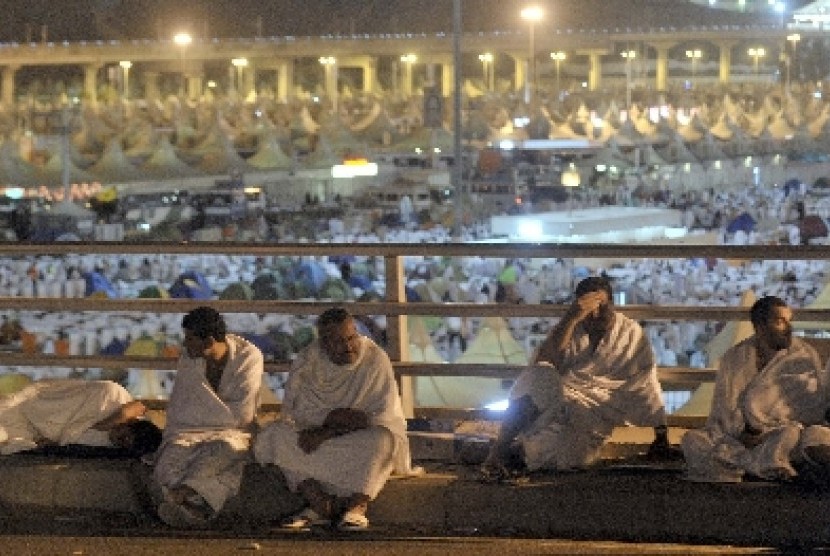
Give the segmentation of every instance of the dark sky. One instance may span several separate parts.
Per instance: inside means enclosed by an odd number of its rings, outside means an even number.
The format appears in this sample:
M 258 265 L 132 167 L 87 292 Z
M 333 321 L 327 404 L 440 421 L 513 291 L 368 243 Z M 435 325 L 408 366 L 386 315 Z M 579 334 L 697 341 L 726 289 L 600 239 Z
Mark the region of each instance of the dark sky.
M 241 37 L 255 36 L 261 28 L 262 35 L 311 35 L 358 32 L 450 31 L 452 24 L 452 0 L 24 0 L 0 0 L 3 17 L 0 41 L 40 40 L 45 25 L 49 40 L 75 40 L 105 38 L 166 38 L 185 26 L 196 36 Z M 546 10 L 548 20 L 561 27 L 584 28 L 679 26 L 692 24 L 733 23 L 737 24 L 766 21 L 762 16 L 709 10 L 681 0 L 536 0 Z M 530 0 L 462 0 L 465 30 L 511 29 L 521 25 L 517 12 Z M 791 0 L 792 8 L 809 0 Z

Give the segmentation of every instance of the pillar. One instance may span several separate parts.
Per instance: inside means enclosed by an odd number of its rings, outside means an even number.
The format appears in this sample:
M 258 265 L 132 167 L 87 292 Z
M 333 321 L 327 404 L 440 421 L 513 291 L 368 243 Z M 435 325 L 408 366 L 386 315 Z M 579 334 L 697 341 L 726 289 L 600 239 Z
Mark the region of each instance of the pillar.
M 257 67 L 255 61 L 249 60 L 248 66 L 243 70 L 242 91 L 243 101 L 253 92 L 255 98 L 257 96 L 256 85 L 256 77 Z
M 19 68 L 19 66 L 4 66 L 2 69 L 2 83 L 1 87 L 2 93 L 2 103 L 7 107 L 13 106 L 15 94 L 15 75 Z
M 90 103 L 95 104 L 97 101 L 97 74 L 102 64 L 86 64 L 83 66 L 84 74 L 84 95 Z
M 453 94 L 454 76 L 454 65 L 450 62 L 445 62 L 441 64 L 442 78 L 441 88 L 442 96 L 446 98 L 451 96 Z
M 510 54 L 510 56 L 514 62 L 514 91 L 523 91 L 526 85 L 527 77 L 526 69 L 527 65 L 526 58 L 526 52 L 519 55 Z
M 601 56 L 607 53 L 607 51 L 592 49 L 586 52 L 589 60 L 588 81 L 588 90 L 593 91 L 600 89 L 602 78 L 602 69 Z
M 188 75 L 186 78 L 186 97 L 191 100 L 195 100 L 201 97 L 203 89 L 203 77 L 200 73 L 199 75 Z
M 160 97 L 160 93 L 158 83 L 160 73 L 153 71 L 143 71 L 144 93 L 145 100 L 151 101 L 152 100 L 158 100 Z
M 293 87 L 293 70 L 294 72 L 293 60 L 285 60 L 278 63 L 277 68 L 277 85 L 276 94 L 277 100 L 284 102 L 288 100 L 289 92 Z
M 730 81 L 731 67 L 731 52 L 735 43 L 731 41 L 717 41 L 716 44 L 719 49 L 719 82 L 725 84 Z
M 363 92 L 368 93 L 372 93 L 375 91 L 377 82 L 377 56 L 369 56 L 362 65 L 363 77 Z
M 663 91 L 667 90 L 668 72 L 668 57 L 669 47 L 665 45 L 654 46 L 657 54 L 655 73 L 655 86 L 658 91 Z

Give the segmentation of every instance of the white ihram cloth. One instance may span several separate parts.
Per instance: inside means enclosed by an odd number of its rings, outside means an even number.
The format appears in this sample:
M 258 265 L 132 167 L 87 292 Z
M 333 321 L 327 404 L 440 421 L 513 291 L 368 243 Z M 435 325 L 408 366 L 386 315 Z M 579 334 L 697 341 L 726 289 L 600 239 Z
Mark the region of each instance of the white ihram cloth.
M 297 358 L 286 383 L 281 420 L 271 424 L 259 434 L 255 444 L 255 458 L 260 463 L 277 465 L 283 472 L 290 488 L 294 490 L 305 479 L 317 479 L 331 495 L 344 496 L 361 493 L 375 498 L 393 471 L 408 472 L 410 461 L 405 419 L 391 363 L 386 353 L 369 338 L 361 337 L 358 359 L 353 365 L 336 365 L 329 360 L 316 341 Z M 298 446 L 298 431 L 321 426 L 331 410 L 337 408 L 360 409 L 368 414 L 370 427 L 324 441 L 314 452 L 307 454 Z
M 174 385 L 167 408 L 163 442 L 157 454 L 154 473 L 156 479 L 162 487 L 171 488 L 185 485 L 198 492 L 217 512 L 227 500 L 238 492 L 245 464 L 250 460 L 249 450 L 263 372 L 263 356 L 257 347 L 239 336 L 228 334 L 226 340 L 228 347 L 228 359 L 217 390 L 213 390 L 206 377 L 204 359 L 182 356 L 179 361 Z
M 93 446 L 111 446 L 107 431 L 93 429 L 96 424 L 108 417 L 133 398 L 126 389 L 111 381 L 88 381 L 80 379 L 57 379 L 34 383 L 14 394 L 0 397 L 0 454 L 5 455 L 36 448 L 39 438 L 59 445 L 78 444 Z
M 596 461 L 603 445 L 611 435 L 615 426 L 630 425 L 657 427 L 665 424 L 665 413 L 652 347 L 639 324 L 622 314 L 615 311 L 613 323 L 593 352 L 586 331 L 578 324 L 565 351 L 561 371 L 544 362 L 526 369 L 518 378 L 511 392 L 511 400 L 528 394 L 541 414 L 532 425 L 517 438 L 524 450 L 526 466 L 530 469 L 566 469 L 583 467 Z
M 821 365 L 819 357 L 810 345 L 795 336 L 789 349 L 779 351 L 763 369 L 757 370 L 757 351 L 754 335 L 729 349 L 721 358 L 711 410 L 704 429 L 686 432 L 682 440 L 688 479 L 711 482 L 739 482 L 745 473 L 768 479 L 790 478 L 796 475 L 791 463 L 803 458 L 803 449 L 812 445 L 830 445 L 830 429 L 818 425 L 824 421 L 824 412 L 828 399 L 828 373 Z M 738 438 L 748 428 L 761 434 L 761 444 L 751 448 L 746 447 Z

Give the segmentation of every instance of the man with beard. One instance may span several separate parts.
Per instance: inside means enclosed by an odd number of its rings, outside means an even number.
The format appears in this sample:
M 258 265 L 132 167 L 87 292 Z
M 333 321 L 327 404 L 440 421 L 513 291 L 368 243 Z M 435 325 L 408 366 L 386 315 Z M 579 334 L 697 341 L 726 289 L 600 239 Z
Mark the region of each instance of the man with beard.
M 770 480 L 792 479 L 802 464 L 824 465 L 829 462 L 830 429 L 823 425 L 828 401 L 828 373 L 821 365 L 819 357 L 811 346 L 799 338 L 792 337 L 792 311 L 781 298 L 768 296 L 760 299 L 752 306 L 750 316 L 755 334 L 729 349 L 721 359 L 711 410 L 704 429 L 690 431 L 683 437 L 682 446 L 687 466 L 687 479 L 706 482 L 738 482 L 747 476 Z
M 510 402 L 498 436 L 482 468 L 484 480 L 500 480 L 517 471 L 546 469 L 557 470 L 582 468 L 596 461 L 604 444 L 612 434 L 614 427 L 628 424 L 655 427 L 656 437 L 650 449 L 651 455 L 670 455 L 665 416 L 653 349 L 639 324 L 613 309 L 612 288 L 605 277 L 588 277 L 577 285 L 574 302 L 540 346 L 534 358 L 534 364 L 522 373 L 511 391 Z
M 405 472 L 409 470 L 409 448 L 406 433 L 406 423 L 391 362 L 385 352 L 369 338 L 359 335 L 354 317 L 343 308 L 332 308 L 322 313 L 317 322 L 318 339 L 300 353 L 292 366 L 285 388 L 281 420 L 271 424 L 260 433 L 254 447 L 255 459 L 262 464 L 276 465 L 281 469 L 291 490 L 300 494 L 307 504 L 307 508 L 281 522 L 281 528 L 298 530 L 317 525 L 333 525 L 342 530 L 362 530 L 368 527 L 367 511 L 369 502 L 377 496 L 393 471 Z

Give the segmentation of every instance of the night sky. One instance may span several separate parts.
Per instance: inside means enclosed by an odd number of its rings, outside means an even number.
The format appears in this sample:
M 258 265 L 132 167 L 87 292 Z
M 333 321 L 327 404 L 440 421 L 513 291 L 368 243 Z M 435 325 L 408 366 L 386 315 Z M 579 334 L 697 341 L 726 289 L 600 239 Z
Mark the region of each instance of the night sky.
M 0 0 L 3 17 L 0 41 L 40 40 L 45 27 L 49 40 L 116 39 L 170 37 L 175 31 L 186 28 L 195 36 L 240 37 L 287 35 L 305 35 L 394 32 L 449 31 L 452 25 L 452 0 L 61 0 Z M 683 0 L 537 0 L 537 4 L 545 8 L 548 21 L 557 27 L 586 28 L 679 26 L 691 24 L 732 24 L 772 22 L 771 16 L 715 11 L 689 4 Z M 517 13 L 530 0 L 462 0 L 465 31 L 512 29 L 522 25 Z M 789 4 L 793 8 L 810 2 L 806 0 L 792 0 Z

